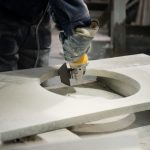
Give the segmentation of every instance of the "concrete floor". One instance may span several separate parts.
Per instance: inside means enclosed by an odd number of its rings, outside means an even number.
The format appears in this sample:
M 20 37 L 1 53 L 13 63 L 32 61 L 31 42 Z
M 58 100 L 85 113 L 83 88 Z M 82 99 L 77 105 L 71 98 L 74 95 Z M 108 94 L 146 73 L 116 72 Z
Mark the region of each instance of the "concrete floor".
M 52 25 L 52 40 L 51 49 L 50 58 L 49 65 L 51 66 L 55 65 L 62 64 L 65 62 L 64 58 L 62 54 L 63 54 L 62 46 L 59 40 L 59 31 L 55 28 L 53 22 Z

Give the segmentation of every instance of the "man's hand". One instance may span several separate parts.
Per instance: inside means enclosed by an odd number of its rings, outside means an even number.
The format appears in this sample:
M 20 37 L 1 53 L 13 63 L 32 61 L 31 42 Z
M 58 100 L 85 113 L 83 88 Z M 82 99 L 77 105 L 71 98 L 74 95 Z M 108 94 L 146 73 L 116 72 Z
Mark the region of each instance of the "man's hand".
M 61 32 L 60 35 L 60 40 L 62 44 L 64 53 L 65 60 L 69 62 L 73 62 L 79 60 L 82 55 L 87 53 L 90 48 L 92 39 L 93 39 L 95 35 L 98 30 L 98 23 L 95 21 L 94 20 L 91 24 L 91 26 L 89 27 L 76 28 L 74 34 L 70 36 L 67 37 L 64 32 Z

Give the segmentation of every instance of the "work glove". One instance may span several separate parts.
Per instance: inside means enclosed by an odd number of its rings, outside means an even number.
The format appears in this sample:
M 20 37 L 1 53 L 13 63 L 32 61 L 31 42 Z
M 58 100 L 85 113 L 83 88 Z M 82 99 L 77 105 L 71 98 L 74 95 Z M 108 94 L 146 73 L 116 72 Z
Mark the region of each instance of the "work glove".
M 94 20 L 91 24 L 91 26 L 87 27 L 76 28 L 73 35 L 69 36 L 66 36 L 64 32 L 60 32 L 60 40 L 62 44 L 64 53 L 64 57 L 66 61 L 71 62 L 77 61 L 82 55 L 87 53 L 91 46 L 91 42 L 95 35 L 98 30 L 98 23 L 95 21 Z

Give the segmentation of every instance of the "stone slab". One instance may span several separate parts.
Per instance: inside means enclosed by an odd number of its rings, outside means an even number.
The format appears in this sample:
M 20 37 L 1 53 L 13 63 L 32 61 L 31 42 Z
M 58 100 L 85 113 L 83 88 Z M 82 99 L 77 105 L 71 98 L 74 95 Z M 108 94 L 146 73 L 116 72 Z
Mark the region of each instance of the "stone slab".
M 51 149 L 56 150 L 76 150 L 100 150 L 98 149 L 107 150 L 141 150 L 140 145 L 139 147 L 138 139 L 135 133 L 129 133 L 131 134 L 122 135 L 110 136 L 106 136 L 94 138 L 91 138 L 79 140 L 75 140 L 70 142 L 66 142 L 57 144 L 58 143 L 52 144 L 47 144 L 35 146 L 29 146 L 25 148 L 14 148 L 10 150 L 14 150 L 47 150 Z
M 38 146 L 37 147 L 40 145 L 47 144 L 58 144 L 60 143 L 74 141 L 81 140 L 81 138 L 73 133 L 66 129 L 59 129 L 61 130 L 57 130 L 45 133 L 40 134 L 36 136 L 30 137 L 25 138 L 17 141 L 13 141 L 1 144 L 0 145 L 0 150 L 5 150 L 20 149 L 28 147 Z
M 150 85 L 150 75 L 148 70 L 150 70 L 150 57 L 145 55 L 137 55 L 133 56 L 129 56 L 111 59 L 99 60 L 91 62 L 87 70 L 86 75 L 94 76 L 98 76 L 108 83 L 111 88 L 120 94 L 126 97 L 112 101 L 98 97 L 96 97 L 84 100 L 81 98 L 67 98 L 64 96 L 59 95 L 46 90 L 40 86 L 41 81 L 43 81 L 48 78 L 51 78 L 57 75 L 56 68 L 50 71 L 51 68 L 42 69 L 42 74 L 36 77 L 36 70 L 34 69 L 35 78 L 32 74 L 32 70 L 29 70 L 30 74 L 27 74 L 28 70 L 16 72 L 4 73 L 0 74 L 0 137 L 2 141 L 5 141 L 27 136 L 41 133 L 84 123 L 99 120 L 105 118 L 112 117 L 118 115 L 137 112 L 150 109 L 150 91 L 149 93 Z M 140 69 L 144 66 L 146 65 L 146 69 Z
M 89 80 L 88 79 L 89 83 L 83 83 L 79 85 L 75 85 L 71 87 L 61 87 L 61 85 L 58 86 L 54 88 L 53 85 L 51 88 L 51 84 L 47 89 L 57 94 L 59 94 L 68 97 L 80 98 L 84 99 L 96 97 L 100 97 L 104 98 L 108 100 L 108 99 L 113 101 L 114 100 L 122 98 L 123 97 L 115 93 L 100 82 L 97 82 L 93 80 L 93 82 L 92 82 Z M 133 114 L 125 114 L 123 115 L 117 116 L 100 120 L 100 121 L 91 122 L 84 124 L 79 125 L 68 128 L 72 131 L 76 133 L 83 133 L 81 134 L 88 133 L 105 133 L 112 132 L 125 129 L 126 128 L 132 124 L 135 120 L 135 115 Z

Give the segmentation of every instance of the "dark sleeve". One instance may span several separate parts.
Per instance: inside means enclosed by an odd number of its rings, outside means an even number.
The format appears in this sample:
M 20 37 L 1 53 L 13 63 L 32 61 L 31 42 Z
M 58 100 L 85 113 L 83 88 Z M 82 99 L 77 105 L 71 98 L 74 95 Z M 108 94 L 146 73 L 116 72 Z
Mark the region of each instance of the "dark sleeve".
M 83 0 L 49 0 L 50 5 L 51 9 L 52 12 L 57 23 L 64 31 L 67 35 L 72 35 L 73 33 L 74 28 L 78 27 L 82 27 L 87 26 L 89 25 L 91 21 L 88 9 L 86 5 Z

